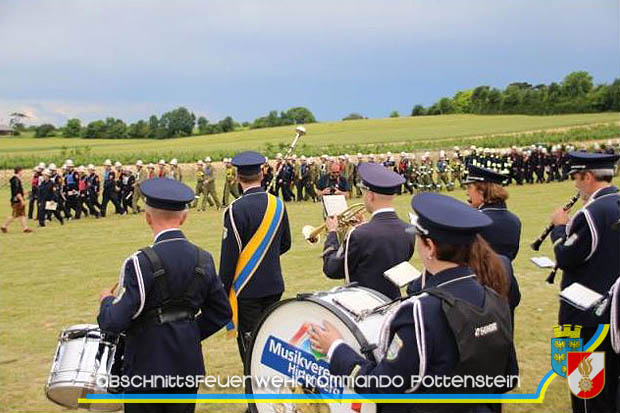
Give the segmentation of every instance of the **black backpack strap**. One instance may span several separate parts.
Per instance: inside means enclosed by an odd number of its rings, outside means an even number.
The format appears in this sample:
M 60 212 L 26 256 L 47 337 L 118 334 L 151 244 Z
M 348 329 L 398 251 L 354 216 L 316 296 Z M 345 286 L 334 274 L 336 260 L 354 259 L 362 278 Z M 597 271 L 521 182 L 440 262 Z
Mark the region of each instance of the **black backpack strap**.
M 200 289 L 200 283 L 202 279 L 206 274 L 204 269 L 207 264 L 207 255 L 202 249 L 197 246 L 195 246 L 197 254 L 197 263 L 194 269 L 194 276 L 184 293 L 184 299 L 189 304 L 194 293 Z
M 440 299 L 445 303 L 451 306 L 454 306 L 456 300 L 454 296 L 448 292 L 440 288 L 431 288 L 422 290 L 420 293 L 426 293 L 430 295 L 434 296 Z
M 153 275 L 156 287 L 160 296 L 161 304 L 165 304 L 170 298 L 170 292 L 166 276 L 166 272 L 162 264 L 161 260 L 152 247 L 146 247 L 139 250 L 144 253 L 150 263 L 153 270 Z

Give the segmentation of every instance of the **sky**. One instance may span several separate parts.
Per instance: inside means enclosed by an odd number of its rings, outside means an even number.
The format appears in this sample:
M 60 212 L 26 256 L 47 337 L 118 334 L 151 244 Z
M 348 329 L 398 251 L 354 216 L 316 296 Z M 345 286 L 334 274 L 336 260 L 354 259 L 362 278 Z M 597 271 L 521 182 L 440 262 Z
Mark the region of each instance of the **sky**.
M 278 0 L 0 0 L 0 123 L 7 123 L 11 111 L 27 112 L 30 124 L 49 122 L 62 126 L 68 118 L 77 117 L 86 122 L 111 116 L 132 122 L 182 106 L 214 122 L 230 114 L 237 121 L 250 121 L 273 110 L 284 110 L 296 106 L 307 106 L 320 121 L 338 120 L 354 111 L 373 118 L 387 117 L 393 109 L 408 115 L 415 104 L 430 105 L 443 96 L 485 84 L 501 88 L 517 80 L 534 84 L 558 81 L 572 71 L 587 70 L 597 83 L 609 83 L 620 76 L 620 8 L 618 0 L 375 0 L 324 0 L 302 1 Z

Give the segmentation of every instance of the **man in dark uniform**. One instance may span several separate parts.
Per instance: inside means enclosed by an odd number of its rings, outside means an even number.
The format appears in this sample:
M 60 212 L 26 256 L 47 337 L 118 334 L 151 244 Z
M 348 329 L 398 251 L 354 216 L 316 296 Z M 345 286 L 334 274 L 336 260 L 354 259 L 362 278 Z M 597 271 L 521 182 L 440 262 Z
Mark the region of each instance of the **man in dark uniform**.
M 204 375 L 205 371 L 200 341 L 214 334 L 230 320 L 231 312 L 224 289 L 217 275 L 211 254 L 188 241 L 179 228 L 186 220 L 188 213 L 186 207 L 194 198 L 193 191 L 181 182 L 166 178 L 142 182 L 141 190 L 146 199 L 146 220 L 154 235 L 154 243 L 152 247 L 143 248 L 126 259 L 122 267 L 117 296 L 113 296 L 113 289 L 102 290 L 100 297 L 101 304 L 98 321 L 101 330 L 115 334 L 125 332 L 125 342 L 122 375 L 135 378 L 131 383 L 131 387 L 123 390 L 127 393 L 197 393 L 198 385 L 193 376 Z M 193 412 L 196 404 L 135 404 L 127 403 L 124 412 Z M 142 377 L 147 378 L 157 376 L 186 379 L 170 384 L 159 384 L 142 383 Z
M 323 257 L 323 271 L 330 278 L 339 279 L 344 278 L 347 283 L 355 281 L 361 285 L 378 291 L 390 298 L 395 298 L 401 296 L 399 288 L 384 277 L 384 272 L 394 266 L 410 259 L 414 251 L 414 239 L 403 231 L 411 225 L 400 220 L 396 214 L 393 205 L 395 195 L 405 181 L 403 177 L 379 164 L 363 163 L 358 167 L 364 193 L 364 201 L 366 208 L 372 215 L 371 220 L 356 227 L 348 233 L 342 245 L 339 245 L 337 236 L 338 224 L 336 217 L 327 217 L 326 224 L 329 232 L 325 243 Z
M 326 195 L 347 195 L 351 189 L 349 186 L 347 181 L 341 174 L 340 166 L 337 162 L 333 162 L 329 168 L 329 174 L 327 174 L 320 179 L 317 186 L 321 196 Z
M 72 160 L 68 159 L 65 164 L 66 166 L 66 171 L 63 177 L 63 192 L 65 195 L 66 199 L 64 208 L 66 217 L 71 219 L 71 210 L 75 211 L 74 219 L 80 220 L 82 211 L 79 199 L 79 184 L 80 176 L 79 172 L 74 169 L 74 164 Z
M 466 178 L 468 202 L 473 207 L 479 209 L 493 220 L 493 224 L 483 230 L 481 234 L 497 254 L 507 256 L 512 262 L 516 257 L 519 250 L 521 227 L 520 219 L 507 209 L 506 202 L 508 194 L 503 185 L 507 181 L 508 177 L 490 170 L 474 166 L 470 166 L 468 170 L 468 177 Z
M 101 216 L 104 217 L 106 216 L 107 206 L 110 201 L 114 204 L 115 210 L 117 214 L 122 214 L 122 208 L 120 204 L 118 199 L 118 195 L 116 185 L 116 172 L 112 168 L 112 164 L 109 159 L 104 162 L 103 185 L 103 193 L 101 205 Z
M 427 270 L 423 294 L 411 298 L 391 310 L 388 327 L 378 343 L 379 360 L 370 360 L 362 356 L 344 341 L 340 332 L 325 320 L 322 325 L 312 325 L 310 336 L 313 347 L 327 356 L 331 374 L 352 378 L 357 393 L 467 393 L 471 392 L 501 393 L 518 383 L 515 379 L 501 387 L 489 383 L 486 388 L 473 388 L 462 380 L 466 376 L 491 377 L 514 375 L 518 372 L 512 336 L 508 305 L 500 295 L 481 285 L 470 267 L 458 262 L 459 258 L 452 251 L 470 252 L 480 230 L 491 224 L 490 218 L 473 210 L 463 203 L 452 198 L 434 193 L 423 193 L 413 197 L 412 206 L 417 215 L 416 227 L 408 230 L 417 232 L 418 252 Z M 378 411 L 385 412 L 444 411 L 482 412 L 492 411 L 487 404 L 454 405 L 438 404 L 415 405 L 398 403 L 378 406 Z M 402 378 L 402 380 L 377 380 L 377 378 Z M 458 355 L 463 353 L 467 354 L 466 363 Z M 416 382 L 413 376 L 425 379 Z M 432 377 L 444 379 L 428 381 Z M 461 380 L 452 382 L 451 376 Z
M 250 335 L 266 308 L 279 300 L 284 290 L 284 283 L 280 263 L 280 256 L 291 248 L 291 236 L 287 213 L 283 201 L 279 198 L 264 191 L 261 185 L 262 177 L 261 166 L 267 161 L 264 156 L 255 152 L 249 151 L 237 154 L 232 160 L 232 165 L 237 166 L 237 179 L 243 191 L 242 196 L 231 203 L 224 213 L 223 230 L 220 264 L 220 275 L 233 309 L 233 321 L 227 328 L 231 330 L 237 329 L 237 340 L 241 359 L 245 364 L 245 352 L 250 339 Z
M 620 217 L 618 188 L 611 184 L 615 164 L 620 156 L 616 155 L 570 152 L 571 168 L 570 172 L 585 204 L 572 218 L 561 207 L 552 214 L 551 221 L 555 226 L 550 235 L 554 243 L 554 251 L 558 267 L 564 271 L 560 288 L 564 289 L 577 282 L 605 296 L 620 274 L 620 232 L 613 230 L 612 226 Z M 571 396 L 573 411 L 580 412 L 585 411 L 608 412 L 617 411 L 615 399 L 620 371 L 620 357 L 612 351 L 609 334 L 595 351 L 605 351 L 605 386 L 599 396 L 586 400 Z M 593 336 L 599 324 L 606 324 L 610 322 L 609 308 L 599 318 L 591 311 L 581 311 L 560 300 L 559 325 L 569 324 L 582 326 L 581 337 L 585 343 Z
M 42 174 L 44 178 L 40 184 L 38 189 L 39 199 L 38 198 L 39 205 L 38 218 L 39 222 L 39 226 L 44 227 L 46 219 L 50 219 L 53 214 L 63 226 L 64 221 L 60 212 L 59 196 L 56 187 L 56 182 L 51 179 L 52 172 L 48 169 L 45 169 Z M 56 203 L 55 208 L 51 209 L 47 209 L 48 201 L 51 208 L 53 203 Z

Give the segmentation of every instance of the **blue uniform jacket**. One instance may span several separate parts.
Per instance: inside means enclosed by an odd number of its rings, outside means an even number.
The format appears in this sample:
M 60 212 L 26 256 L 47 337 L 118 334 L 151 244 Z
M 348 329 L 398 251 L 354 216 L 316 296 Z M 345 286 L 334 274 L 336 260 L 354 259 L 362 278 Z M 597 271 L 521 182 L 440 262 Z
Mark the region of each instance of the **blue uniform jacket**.
M 371 386 L 354 388 L 359 393 L 403 393 L 411 388 L 410 377 L 420 374 L 420 360 L 413 316 L 413 302 L 409 300 L 402 304 L 390 320 L 388 340 L 389 345 L 385 357 L 378 363 L 366 359 L 343 342 L 333 349 L 330 360 L 330 372 L 335 375 L 376 376 L 385 375 L 390 377 L 399 376 L 405 378 L 402 386 L 384 387 L 376 386 L 375 380 L 365 380 Z M 457 365 L 459 358 L 457 343 L 441 307 L 442 300 L 434 296 L 424 295 L 420 296 L 425 336 L 426 366 L 425 376 L 450 376 Z M 464 267 L 457 267 L 442 271 L 427 279 L 427 287 L 440 287 L 454 296 L 465 300 L 476 306 L 482 307 L 484 303 L 484 289 L 476 280 L 471 269 Z M 491 411 L 488 405 L 468 405 L 457 408 L 453 404 L 452 411 Z M 518 370 L 514 353 L 506 357 L 506 374 L 515 374 Z M 416 405 L 398 404 L 383 406 L 382 411 L 402 412 Z M 442 393 L 441 388 L 428 388 L 421 386 L 415 392 Z M 423 411 L 427 410 L 446 411 L 446 404 L 434 408 L 429 405 L 420 405 Z M 358 383 L 364 383 L 363 379 L 358 379 Z
M 192 294 L 192 306 L 200 309 L 201 313 L 195 321 L 183 320 L 148 327 L 138 333 L 133 330 L 127 331 L 136 317 L 150 309 L 160 306 L 158 292 L 154 285 L 153 271 L 144 253 L 137 253 L 127 259 L 121 269 L 120 292 L 118 298 L 108 297 L 101 303 L 98 321 L 100 329 L 114 333 L 127 332 L 125 343 L 123 374 L 128 376 L 139 375 L 202 375 L 205 371 L 200 341 L 215 333 L 231 319 L 231 311 L 227 296 L 215 270 L 213 259 L 208 252 L 201 250 L 208 257 L 204 275 L 199 289 Z M 194 269 L 197 264 L 197 248 L 188 241 L 180 230 L 169 230 L 159 234 L 152 247 L 158 255 L 166 272 L 169 290 L 172 297 L 182 297 L 195 275 Z M 138 260 L 140 273 L 136 273 L 133 256 Z
M 509 259 L 502 255 L 498 255 L 504 264 L 509 285 L 508 298 L 508 303 L 511 314 L 511 320 L 513 323 L 513 330 L 514 328 L 514 314 L 516 307 L 520 304 L 521 296 L 519 284 L 514 274 L 512 265 Z M 421 281 L 421 277 L 410 283 L 407 288 L 407 295 L 414 295 L 422 290 Z
M 347 237 L 342 246 L 339 246 L 336 232 L 329 232 L 324 246 L 323 263 L 323 270 L 327 277 L 334 279 L 340 279 L 345 278 L 345 255 L 348 251 L 348 260 L 349 282 L 358 282 L 360 286 L 366 287 L 380 292 L 390 298 L 400 297 L 400 290 L 382 274 L 387 270 L 404 261 L 409 261 L 414 251 L 414 236 L 404 232 L 410 225 L 399 219 L 394 211 L 386 211 L 374 215 L 369 222 L 357 226 Z
M 234 201 L 227 209 L 224 214 L 224 222 L 223 237 L 221 246 L 220 269 L 220 276 L 227 293 L 231 287 L 240 251 L 245 247 L 260 225 L 267 207 L 267 195 L 261 186 L 246 190 L 242 196 Z M 282 220 L 275 236 L 261 263 L 251 279 L 240 293 L 239 298 L 257 298 L 280 294 L 284 291 L 284 282 L 280 262 L 280 255 L 288 251 L 291 246 L 291 237 L 289 223 L 286 209 L 284 209 Z M 236 238 L 235 232 L 231 224 L 230 213 L 231 208 L 239 239 Z
M 620 231 L 614 231 L 610 226 L 619 219 L 620 215 L 618 188 L 611 186 L 599 190 L 586 205 L 575 214 L 569 224 L 556 226 L 551 233 L 557 265 L 563 270 L 561 288 L 563 289 L 577 282 L 601 294 L 605 295 L 620 274 Z M 559 320 L 561 324 L 575 324 L 587 327 L 595 327 L 599 324 L 609 323 L 609 310 L 605 312 L 601 318 L 590 312 L 584 312 L 560 301 Z
M 503 255 L 507 257 L 512 261 L 516 258 L 519 249 L 521 230 L 521 222 L 518 217 L 507 209 L 505 202 L 497 202 L 499 203 L 485 204 L 479 209 L 492 219 L 493 223 L 482 231 L 481 234 L 497 254 Z

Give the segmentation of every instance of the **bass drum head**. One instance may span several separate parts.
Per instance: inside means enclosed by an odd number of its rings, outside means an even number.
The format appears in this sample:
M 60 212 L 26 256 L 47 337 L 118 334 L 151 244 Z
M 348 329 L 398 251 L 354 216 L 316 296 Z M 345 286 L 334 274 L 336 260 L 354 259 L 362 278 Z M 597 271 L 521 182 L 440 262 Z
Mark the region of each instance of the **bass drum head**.
M 322 324 L 323 320 L 329 321 L 341 334 L 345 342 L 359 353 L 361 346 L 352 328 L 356 328 L 339 310 L 328 304 L 310 297 L 302 300 L 292 299 L 281 301 L 270 308 L 265 314 L 256 329 L 246 356 L 246 375 L 252 376 L 252 380 L 246 391 L 253 394 L 329 393 L 340 394 L 357 394 L 350 388 L 344 387 L 334 381 L 329 372 L 329 365 L 324 354 L 319 353 L 312 348 L 308 332 L 311 323 Z M 252 412 L 273 412 L 284 413 L 311 412 L 330 413 L 359 412 L 360 405 L 348 403 L 296 403 L 292 401 L 282 403 L 259 403 L 250 405 Z M 361 412 L 368 413 L 377 411 L 374 404 L 361 404 Z M 300 380 L 296 384 L 292 377 L 296 377 Z

